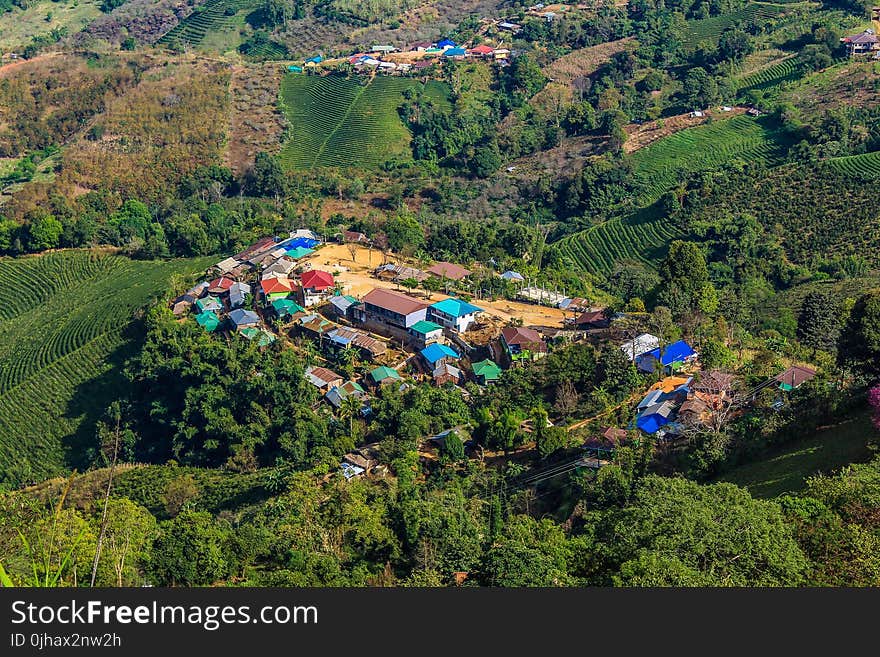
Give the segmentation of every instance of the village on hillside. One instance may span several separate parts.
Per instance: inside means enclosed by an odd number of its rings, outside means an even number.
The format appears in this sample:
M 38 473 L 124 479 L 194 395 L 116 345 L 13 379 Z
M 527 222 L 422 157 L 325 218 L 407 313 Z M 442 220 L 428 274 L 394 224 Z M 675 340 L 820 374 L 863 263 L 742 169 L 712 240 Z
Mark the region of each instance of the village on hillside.
M 542 359 L 556 347 L 573 342 L 614 343 L 639 372 L 655 380 L 632 405 L 632 420 L 627 426 L 607 426 L 584 440 L 582 467 L 598 468 L 609 462 L 614 448 L 648 434 L 669 447 L 688 440 L 689 435 L 728 421 L 764 389 L 778 389 L 777 410 L 785 404 L 784 395 L 816 376 L 814 368 L 796 364 L 747 391 L 735 375 L 715 370 L 702 371 L 698 351 L 684 340 L 669 342 L 649 333 L 639 333 L 632 317 L 531 283 L 522 274 L 509 270 L 493 274 L 514 285 L 516 299 L 483 296 L 469 283 L 474 271 L 457 264 L 440 261 L 421 268 L 380 248 L 363 233 L 343 230 L 328 241 L 310 230 L 298 229 L 283 237 L 266 237 L 209 268 L 207 278 L 170 302 L 171 312 L 182 321 L 195 321 L 206 332 L 251 342 L 264 349 L 275 343 L 311 343 L 325 365 L 308 365 L 304 376 L 320 393 L 332 413 L 356 407 L 361 416 L 369 419 L 371 394 L 386 384 L 405 388 L 409 381 L 458 386 L 468 395 L 467 385 L 492 386 L 506 371 Z M 346 456 L 340 467 L 345 478 L 367 474 L 380 463 L 369 444 Z M 600 418 L 587 418 L 566 428 L 573 432 Z M 437 448 L 445 436 L 428 436 L 426 442 Z M 339 363 L 348 365 L 348 374 L 337 371 Z M 360 374 L 350 365 L 361 362 Z

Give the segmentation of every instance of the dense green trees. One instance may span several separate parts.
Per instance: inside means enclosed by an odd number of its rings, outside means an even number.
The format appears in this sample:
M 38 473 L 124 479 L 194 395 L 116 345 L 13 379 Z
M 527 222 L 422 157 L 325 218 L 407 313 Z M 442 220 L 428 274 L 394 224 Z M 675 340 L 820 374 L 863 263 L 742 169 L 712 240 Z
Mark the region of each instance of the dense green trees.
M 670 308 L 674 314 L 679 315 L 684 312 L 698 310 L 712 314 L 717 306 L 717 293 L 709 279 L 708 267 L 702 250 L 698 244 L 676 240 L 671 245 L 668 253 L 660 268 L 660 288 L 658 296 L 658 302 Z
M 631 585 L 795 586 L 804 582 L 808 561 L 797 544 L 780 508 L 776 503 L 754 500 L 744 491 L 730 484 L 703 486 L 681 479 L 671 479 L 649 476 L 637 487 L 632 503 L 622 509 L 585 518 L 587 533 L 595 537 L 596 543 L 591 566 L 610 575 L 615 585 Z
M 163 460 L 172 456 L 184 463 L 217 467 L 221 465 L 240 471 L 248 471 L 281 457 L 302 465 L 319 461 L 329 455 L 343 453 L 346 445 L 310 407 L 315 397 L 314 388 L 304 381 L 302 361 L 293 350 L 271 348 L 263 352 L 245 340 L 219 341 L 192 322 L 179 324 L 163 309 L 156 309 L 149 315 L 146 341 L 139 355 L 129 365 L 130 377 L 135 387 L 133 419 L 137 424 L 140 437 L 136 450 L 142 458 Z
M 866 293 L 858 299 L 852 309 L 840 336 L 838 356 L 838 361 L 842 364 L 862 371 L 871 376 L 880 375 L 880 292 L 875 292 Z
M 412 254 L 422 246 L 425 240 L 423 230 L 416 219 L 411 214 L 402 213 L 390 218 L 386 222 L 384 230 L 387 237 L 389 246 L 394 250 L 400 252 L 406 251 Z

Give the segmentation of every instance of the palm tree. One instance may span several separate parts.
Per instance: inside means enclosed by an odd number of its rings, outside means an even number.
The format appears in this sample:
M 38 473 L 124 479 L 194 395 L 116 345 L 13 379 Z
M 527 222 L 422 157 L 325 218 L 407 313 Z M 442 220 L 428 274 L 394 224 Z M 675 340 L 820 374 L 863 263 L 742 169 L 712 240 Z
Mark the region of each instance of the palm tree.
M 361 409 L 361 400 L 356 396 L 352 394 L 342 399 L 340 407 L 340 416 L 343 418 L 347 418 L 349 422 L 349 436 L 354 438 L 354 422 Z

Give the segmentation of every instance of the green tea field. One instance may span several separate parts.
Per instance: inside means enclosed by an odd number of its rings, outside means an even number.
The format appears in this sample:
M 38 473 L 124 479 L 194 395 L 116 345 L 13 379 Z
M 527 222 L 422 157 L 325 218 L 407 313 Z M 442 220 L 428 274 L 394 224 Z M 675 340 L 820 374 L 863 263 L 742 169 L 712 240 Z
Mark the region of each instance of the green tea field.
M 678 183 L 687 174 L 716 167 L 737 158 L 751 161 L 762 160 L 770 164 L 775 163 L 782 154 L 782 145 L 779 140 L 777 130 L 766 117 L 756 119 L 744 114 L 729 119 L 719 120 L 673 134 L 633 154 L 636 177 L 642 188 L 639 204 L 644 206 L 653 202 Z
M 664 257 L 671 241 L 682 237 L 679 229 L 649 208 L 628 217 L 614 219 L 564 238 L 552 246 L 577 266 L 593 273 L 606 276 L 612 273 L 615 264 L 627 260 L 637 261 L 652 267 Z
M 111 400 L 118 397 L 120 381 L 119 365 L 130 349 L 129 329 L 135 312 L 166 290 L 171 275 L 201 272 L 207 264 L 205 260 L 135 261 L 124 257 L 83 250 L 71 250 L 0 261 L 0 443 L 0 469 L 7 484 L 20 484 L 59 474 L 82 458 L 94 435 L 94 423 Z
M 412 158 L 409 149 L 410 133 L 397 112 L 404 100 L 403 92 L 422 83 L 412 79 L 380 76 L 364 81 L 331 75 L 321 77 L 290 74 L 283 79 L 281 86 L 282 107 L 290 126 L 289 137 L 278 156 L 286 169 L 303 169 L 315 167 L 375 167 L 387 161 L 406 161 Z M 425 91 L 443 103 L 446 99 L 446 87 L 442 83 L 429 82 Z

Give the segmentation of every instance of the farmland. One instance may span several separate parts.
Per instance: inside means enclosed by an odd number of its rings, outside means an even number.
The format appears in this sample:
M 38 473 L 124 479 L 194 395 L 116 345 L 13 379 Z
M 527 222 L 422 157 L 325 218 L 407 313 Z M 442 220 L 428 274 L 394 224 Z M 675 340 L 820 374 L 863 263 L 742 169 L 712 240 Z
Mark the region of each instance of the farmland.
M 701 44 L 716 44 L 722 33 L 731 26 L 739 25 L 740 26 L 755 22 L 760 22 L 775 18 L 799 3 L 762 3 L 754 2 L 749 4 L 741 10 L 712 17 L 689 22 L 686 34 L 687 39 L 695 46 Z
M 281 150 L 280 159 L 285 169 L 299 169 L 329 166 L 375 167 L 388 160 L 405 161 L 410 159 L 409 145 L 410 133 L 396 112 L 403 101 L 403 90 L 422 84 L 414 80 L 386 77 L 377 77 L 364 83 L 339 76 L 318 76 L 288 75 L 282 80 L 281 89 L 282 108 L 290 126 L 290 138 Z M 437 98 L 445 98 L 447 88 L 439 83 L 429 83 L 426 91 Z
M 681 180 L 681 175 L 714 167 L 737 158 L 752 160 L 762 160 L 772 164 L 780 158 L 782 150 L 775 129 L 766 118 L 757 118 L 741 115 L 681 131 L 638 151 L 632 156 L 637 180 L 642 190 L 638 200 L 640 205 L 649 205 Z
M 205 267 L 205 261 L 136 262 L 123 257 L 88 251 L 62 251 L 39 256 L 0 261 L 0 394 L 0 469 L 7 484 L 35 480 L 58 474 L 87 456 L 94 421 L 118 394 L 120 379 L 118 366 L 129 340 L 128 329 L 134 312 L 165 290 L 171 275 L 194 272 Z
M 210 33 L 222 30 L 234 22 L 237 13 L 246 10 L 255 9 L 261 4 L 256 0 L 208 0 L 208 1 L 160 38 L 156 43 L 161 46 L 181 47 L 197 45 L 201 44 Z
M 834 170 L 847 175 L 869 179 L 874 179 L 880 177 L 880 151 L 857 155 L 833 158 L 828 161 L 828 165 Z
M 753 90 L 766 90 L 784 83 L 799 79 L 806 73 L 808 69 L 803 60 L 795 55 L 746 76 L 737 81 L 738 93 L 742 93 Z
M 665 255 L 669 242 L 681 237 L 680 231 L 651 208 L 647 208 L 628 217 L 616 218 L 565 238 L 553 246 L 574 264 L 590 272 L 606 276 L 612 272 L 616 263 L 626 260 L 638 261 L 652 267 Z
M 774 163 L 780 158 L 783 149 L 767 119 L 739 115 L 677 132 L 637 151 L 632 156 L 636 180 L 640 190 L 636 200 L 643 209 L 628 217 L 613 219 L 562 239 L 554 246 L 574 264 L 594 273 L 606 275 L 612 271 L 615 263 L 624 259 L 637 260 L 653 267 L 665 254 L 666 244 L 680 236 L 677 229 L 661 218 L 649 207 L 667 191 L 683 180 L 688 173 L 709 169 L 739 158 Z

